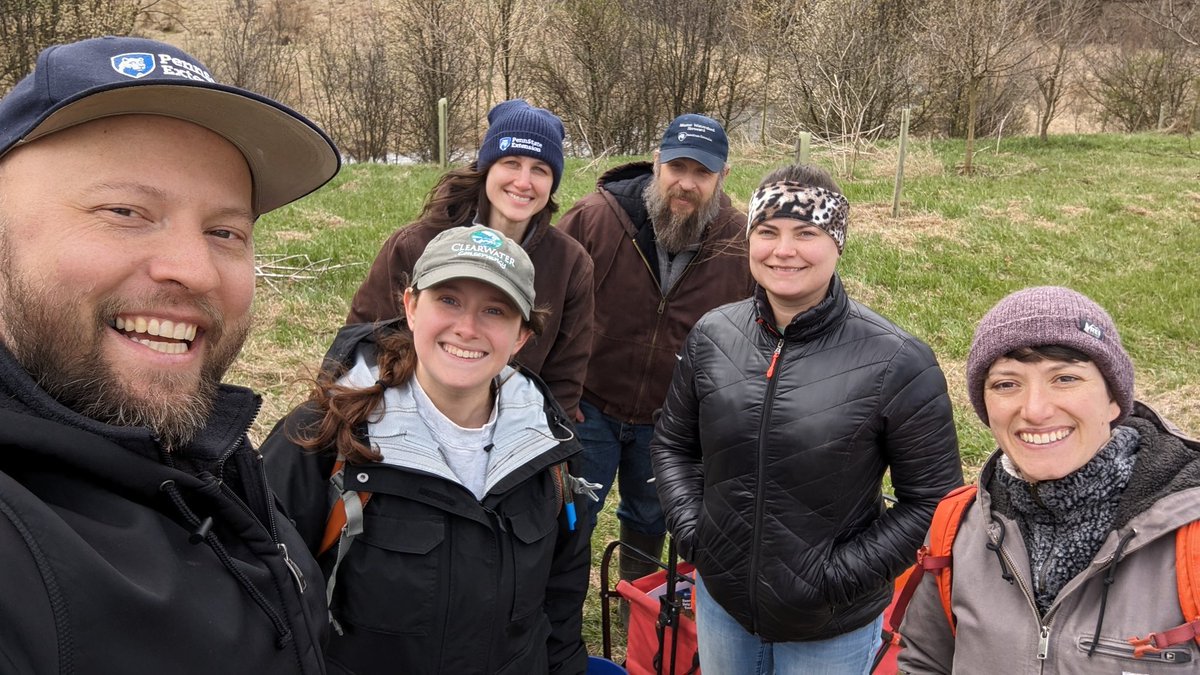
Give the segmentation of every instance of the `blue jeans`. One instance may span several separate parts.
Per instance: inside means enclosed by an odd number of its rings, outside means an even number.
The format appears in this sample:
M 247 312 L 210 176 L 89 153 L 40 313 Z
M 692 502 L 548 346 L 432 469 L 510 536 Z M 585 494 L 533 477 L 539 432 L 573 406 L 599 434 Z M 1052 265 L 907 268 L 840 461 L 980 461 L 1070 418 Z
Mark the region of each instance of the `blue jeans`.
M 585 401 L 580 401 L 580 409 L 585 419 L 575 427 L 583 448 L 582 476 L 587 480 L 604 485 L 598 492 L 600 502 L 591 502 L 590 517 L 593 529 L 615 479 L 619 475 L 620 487 L 617 514 L 620 521 L 631 529 L 646 535 L 659 536 L 667 531 L 655 484 L 649 481 L 653 476 L 648 448 L 655 428 L 650 424 L 627 424 L 602 414 L 598 408 Z
M 708 594 L 701 580 L 697 574 L 696 593 L 697 630 L 701 669 L 705 675 L 868 675 L 876 652 L 881 645 L 882 615 L 864 627 L 829 639 L 809 642 L 767 642 L 749 633 Z

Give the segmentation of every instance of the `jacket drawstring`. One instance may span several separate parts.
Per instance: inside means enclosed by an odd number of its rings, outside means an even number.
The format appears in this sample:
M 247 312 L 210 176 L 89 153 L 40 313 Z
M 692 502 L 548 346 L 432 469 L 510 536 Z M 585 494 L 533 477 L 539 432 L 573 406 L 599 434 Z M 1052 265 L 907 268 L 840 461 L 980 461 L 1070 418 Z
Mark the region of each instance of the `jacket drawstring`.
M 189 543 L 197 545 L 203 541 L 207 543 L 227 570 L 254 601 L 273 624 L 277 632 L 277 649 L 283 649 L 290 643 L 293 637 L 291 629 L 276 609 L 272 607 L 265 596 L 235 564 L 225 547 L 212 531 L 213 519 L 210 517 L 200 518 L 192 511 L 183 498 L 174 480 L 167 479 L 160 486 L 160 490 L 166 493 L 182 517 L 195 529 L 189 536 Z
M 1089 658 L 1093 655 L 1098 645 L 1105 615 L 1107 595 L 1111 586 L 1114 582 L 1117 566 L 1121 559 L 1125 548 L 1135 535 L 1136 531 L 1130 530 L 1125 536 L 1121 538 L 1114 553 L 1113 559 L 1103 581 L 1098 617 L 1092 643 L 1087 652 Z
M 1005 535 L 1005 529 L 1003 524 L 996 515 L 992 515 L 991 517 L 998 530 L 998 534 L 994 542 L 990 538 L 985 547 L 995 553 L 1001 570 L 1002 579 L 1011 585 L 1015 583 L 1015 578 L 1005 561 L 1003 556 L 1001 550 Z

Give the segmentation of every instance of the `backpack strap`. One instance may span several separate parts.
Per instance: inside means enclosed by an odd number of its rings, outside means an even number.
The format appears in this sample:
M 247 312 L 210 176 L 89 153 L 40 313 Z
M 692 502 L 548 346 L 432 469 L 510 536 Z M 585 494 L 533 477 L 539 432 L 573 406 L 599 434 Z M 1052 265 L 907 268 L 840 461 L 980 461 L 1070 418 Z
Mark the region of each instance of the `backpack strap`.
M 1200 519 L 1180 527 L 1176 532 L 1176 575 L 1177 589 L 1180 606 L 1185 623 L 1163 631 L 1151 633 L 1145 637 L 1128 638 L 1128 642 L 1135 647 L 1134 654 L 1137 659 L 1149 653 L 1154 653 L 1171 646 L 1185 643 L 1194 639 L 1200 645 Z
M 355 537 L 363 532 L 363 511 L 372 494 L 367 491 L 344 490 L 345 461 L 340 455 L 333 467 L 329 481 L 330 510 L 321 544 L 317 556 L 323 555 L 336 545 L 335 560 L 327 580 L 327 606 L 331 607 L 336 581 L 337 571 Z M 330 621 L 335 630 L 341 635 L 341 627 L 330 612 Z
M 901 577 L 903 586 L 889 618 L 889 630 L 894 633 L 899 627 L 912 597 L 926 572 L 935 573 L 940 598 L 952 633 L 957 633 L 951 609 L 951 591 L 952 547 L 964 514 L 977 495 L 977 486 L 972 484 L 959 487 L 947 494 L 939 503 L 935 511 L 930 528 L 930 543 L 917 551 L 917 563 Z
M 951 609 L 952 591 L 952 554 L 953 544 L 966 511 L 974 501 L 978 490 L 975 484 L 960 487 L 948 494 L 942 501 L 935 512 L 930 531 L 930 554 L 926 558 L 924 565 L 926 569 L 937 571 L 937 585 L 942 605 L 952 633 L 956 635 L 956 626 Z

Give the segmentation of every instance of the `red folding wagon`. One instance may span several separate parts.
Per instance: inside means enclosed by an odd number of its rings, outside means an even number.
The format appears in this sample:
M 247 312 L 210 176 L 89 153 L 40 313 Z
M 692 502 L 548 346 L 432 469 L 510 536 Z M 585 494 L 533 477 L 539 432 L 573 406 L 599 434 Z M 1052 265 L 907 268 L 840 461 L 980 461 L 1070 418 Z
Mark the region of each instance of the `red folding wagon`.
M 625 669 L 632 675 L 699 675 L 700 671 L 693 607 L 695 577 L 693 567 L 688 563 L 679 561 L 673 540 L 668 543 L 668 560 L 666 564 L 638 549 L 620 541 L 613 541 L 604 550 L 601 568 L 601 590 L 603 654 L 606 659 L 612 656 L 610 603 L 614 596 L 629 603 Z M 609 568 L 612 556 L 618 547 L 623 547 L 623 555 L 632 555 L 652 563 L 662 569 L 633 581 L 619 580 L 615 587 L 610 586 Z

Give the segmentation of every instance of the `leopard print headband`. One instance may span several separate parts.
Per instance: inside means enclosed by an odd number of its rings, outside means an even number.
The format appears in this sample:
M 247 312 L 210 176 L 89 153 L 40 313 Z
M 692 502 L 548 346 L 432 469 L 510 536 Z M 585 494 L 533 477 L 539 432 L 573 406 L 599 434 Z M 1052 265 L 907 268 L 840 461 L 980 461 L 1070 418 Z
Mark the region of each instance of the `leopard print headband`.
M 749 213 L 746 233 L 748 237 L 753 228 L 771 218 L 788 218 L 812 223 L 833 237 L 840 255 L 844 246 L 848 221 L 849 202 L 843 195 L 826 189 L 789 181 L 782 181 L 761 186 L 753 194 L 749 204 Z

